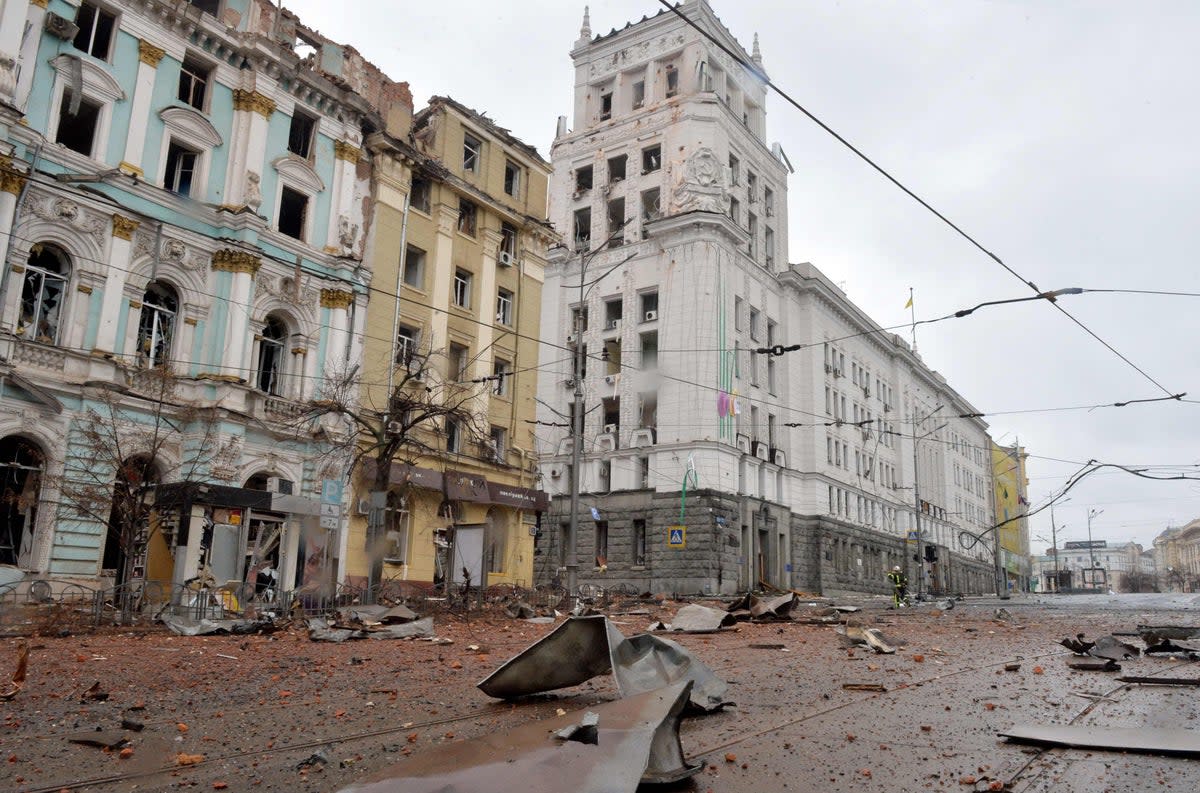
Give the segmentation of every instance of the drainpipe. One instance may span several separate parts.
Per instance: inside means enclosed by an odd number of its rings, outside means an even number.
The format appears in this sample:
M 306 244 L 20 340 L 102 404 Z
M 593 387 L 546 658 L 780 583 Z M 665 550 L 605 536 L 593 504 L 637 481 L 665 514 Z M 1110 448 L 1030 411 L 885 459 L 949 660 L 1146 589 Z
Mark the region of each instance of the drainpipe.
M 401 303 L 400 296 L 403 285 L 403 274 L 407 251 L 406 243 L 410 204 L 410 193 L 405 195 L 402 217 L 401 235 L 399 244 L 401 257 L 397 265 L 397 269 L 395 285 L 395 307 L 391 340 L 391 360 L 388 366 L 388 389 L 387 396 L 390 410 L 396 362 L 396 341 L 398 334 L 401 315 Z

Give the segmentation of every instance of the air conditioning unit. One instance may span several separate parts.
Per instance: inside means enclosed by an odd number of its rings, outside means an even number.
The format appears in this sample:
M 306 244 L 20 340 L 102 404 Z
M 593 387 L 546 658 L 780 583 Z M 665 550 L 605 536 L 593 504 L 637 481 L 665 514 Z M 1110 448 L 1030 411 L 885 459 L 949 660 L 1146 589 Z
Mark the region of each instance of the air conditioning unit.
M 604 424 L 604 432 L 607 434 L 614 434 L 617 432 L 618 426 L 617 424 Z
M 561 477 L 562 473 L 561 469 L 557 467 L 553 467 L 549 469 L 549 474 L 551 478 L 556 479 Z
M 402 434 L 404 430 L 403 423 L 399 421 L 389 421 L 387 425 L 386 430 L 389 435 L 398 435 Z
M 736 438 L 736 447 L 744 454 L 750 454 L 750 441 L 747 436 L 740 434 Z
M 658 312 L 655 310 L 649 310 L 645 312 L 645 321 L 647 322 L 656 321 L 658 318 Z
M 774 209 L 772 205 L 767 205 L 765 215 L 766 213 L 766 217 L 774 217 Z
M 293 495 L 294 483 L 290 480 L 277 477 L 268 477 L 267 482 L 267 490 L 272 493 L 283 495 Z
M 611 385 L 616 385 L 619 379 L 619 375 L 614 374 L 610 374 L 605 376 L 605 380 L 606 384 Z
M 511 252 L 502 250 L 499 254 L 498 259 L 498 264 L 503 267 L 512 267 L 515 263 L 515 254 Z
M 839 368 L 835 368 L 834 367 L 833 372 L 834 377 L 839 377 L 839 378 L 844 376 L 842 370 Z
M 564 387 L 568 389 L 574 389 L 576 385 L 576 380 L 573 378 L 567 378 L 564 382 Z
M 833 372 L 833 367 L 829 364 L 825 364 L 824 367 L 825 373 L 829 374 Z
M 620 319 L 613 319 L 607 321 L 606 328 L 609 330 L 614 330 L 619 328 L 620 324 Z
M 360 515 L 367 515 L 370 513 L 371 503 L 369 498 L 361 498 L 356 501 L 355 508 L 355 514 Z
M 44 22 L 45 30 L 52 35 L 63 40 L 69 41 L 74 39 L 79 31 L 79 27 L 73 21 L 51 12 L 46 15 Z
M 578 334 L 571 333 L 566 336 L 566 344 L 573 344 L 577 343 L 578 339 Z
M 869 387 L 864 385 L 862 388 L 865 397 L 870 397 Z
M 884 412 L 889 412 L 893 409 L 892 408 L 891 406 L 885 403 L 883 407 Z

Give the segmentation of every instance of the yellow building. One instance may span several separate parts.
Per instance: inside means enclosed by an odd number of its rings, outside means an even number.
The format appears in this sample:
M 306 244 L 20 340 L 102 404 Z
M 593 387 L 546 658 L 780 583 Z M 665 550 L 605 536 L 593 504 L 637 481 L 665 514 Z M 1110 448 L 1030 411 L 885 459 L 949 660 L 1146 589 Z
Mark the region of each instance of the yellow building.
M 365 583 L 372 562 L 382 560 L 382 580 L 441 581 L 448 567 L 459 582 L 466 567 L 471 583 L 532 585 L 536 513 L 545 508 L 545 497 L 537 488 L 533 452 L 540 307 L 547 248 L 554 236 L 546 219 L 549 165 L 537 152 L 482 115 L 446 97 L 435 97 L 415 117 L 393 108 L 386 128 L 365 141 L 373 166 L 373 196 L 366 259 L 373 276 L 365 326 L 360 398 L 363 408 L 392 423 L 404 440 L 392 457 L 386 515 L 370 527 L 362 513 L 351 519 L 346 573 L 350 582 Z M 367 512 L 376 480 L 372 461 L 355 473 L 359 513 Z
M 996 522 L 1000 524 L 999 535 L 1001 563 L 1011 587 L 1019 592 L 1027 587 L 1031 571 L 1028 518 L 1028 481 L 1025 468 L 1026 451 L 1018 445 L 1004 447 L 992 443 L 994 501 Z

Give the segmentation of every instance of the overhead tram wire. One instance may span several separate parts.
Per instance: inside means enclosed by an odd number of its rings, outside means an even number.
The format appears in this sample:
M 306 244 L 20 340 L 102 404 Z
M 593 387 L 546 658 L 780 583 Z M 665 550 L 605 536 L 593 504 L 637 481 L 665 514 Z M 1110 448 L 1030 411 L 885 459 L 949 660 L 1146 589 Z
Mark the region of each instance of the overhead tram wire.
M 686 16 L 679 7 L 665 0 L 658 0 L 664 7 L 673 13 L 789 103 L 894 185 L 927 210 L 1015 278 L 1030 288 L 1041 298 L 1042 292 L 1033 281 L 1026 278 L 908 187 L 771 81 L 764 72 Z M 1074 323 L 1165 394 L 1169 396 L 1172 392 L 1065 309 L 1055 299 L 1049 299 L 1050 303 Z

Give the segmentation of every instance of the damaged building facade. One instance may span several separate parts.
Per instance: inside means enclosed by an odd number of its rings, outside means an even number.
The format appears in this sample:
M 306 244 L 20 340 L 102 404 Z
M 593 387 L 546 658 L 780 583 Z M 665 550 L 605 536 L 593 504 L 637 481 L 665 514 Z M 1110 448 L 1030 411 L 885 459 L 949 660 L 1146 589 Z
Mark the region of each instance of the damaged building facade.
M 384 130 L 366 138 L 375 169 L 374 208 L 367 257 L 377 285 L 369 303 L 364 341 L 361 407 L 386 418 L 385 437 L 371 439 L 391 464 L 385 483 L 379 480 L 372 460 L 354 478 L 360 508 L 351 520 L 350 581 L 366 581 L 372 561 L 385 581 L 443 582 L 449 570 L 457 582 L 466 574 L 471 583 L 531 585 L 537 514 L 545 508 L 545 496 L 537 487 L 533 428 L 541 302 L 547 245 L 554 236 L 545 217 L 549 163 L 486 116 L 445 97 L 435 97 L 417 114 L 394 105 Z M 378 538 L 372 542 L 370 507 L 371 490 L 389 493 Z
M 326 373 L 359 358 L 370 273 L 362 261 L 370 173 L 362 138 L 379 127 L 375 108 L 388 100 L 388 84 L 353 50 L 323 39 L 267 0 L 164 2 L 160 0 L 9 0 L 0 15 L 3 156 L 0 225 L 7 251 L 0 300 L 0 457 L 5 492 L 0 520 L 0 561 L 36 575 L 108 583 L 124 576 L 179 583 L 199 577 L 225 583 L 267 568 L 281 590 L 336 581 L 345 557 L 343 459 L 331 454 L 331 433 L 296 423 L 305 403 L 318 393 Z M 68 496 L 90 480 L 93 499 L 119 477 L 133 475 L 160 507 L 144 532 L 134 561 L 117 541 L 106 509 L 82 510 Z M 112 426 L 107 435 L 94 433 L 98 417 Z
M 577 553 L 580 581 L 657 591 L 730 593 L 766 585 L 810 591 L 886 591 L 886 571 L 899 564 L 928 592 L 991 592 L 996 585 L 990 538 L 963 541 L 963 531 L 982 535 L 993 524 L 991 440 L 977 412 L 902 339 L 879 328 L 812 264 L 788 264 L 787 178 L 792 169 L 780 145 L 767 144 L 762 54 L 744 50 L 703 0 L 688 0 L 678 10 L 755 69 L 737 63 L 671 11 L 593 38 L 587 15 L 571 55 L 575 64 L 574 130 L 561 117 L 552 152 L 551 220 L 569 244 L 550 250 L 541 320 L 547 334 L 539 386 L 541 474 L 553 504 L 538 541 L 537 580 L 560 579 L 569 560 L 569 494 L 574 474 L 581 484 Z M 583 431 L 579 471 L 572 469 L 571 426 L 577 384 L 582 390 Z M 582 372 L 563 359 L 562 348 L 582 349 Z M 754 351 L 792 345 L 801 349 L 774 356 Z

